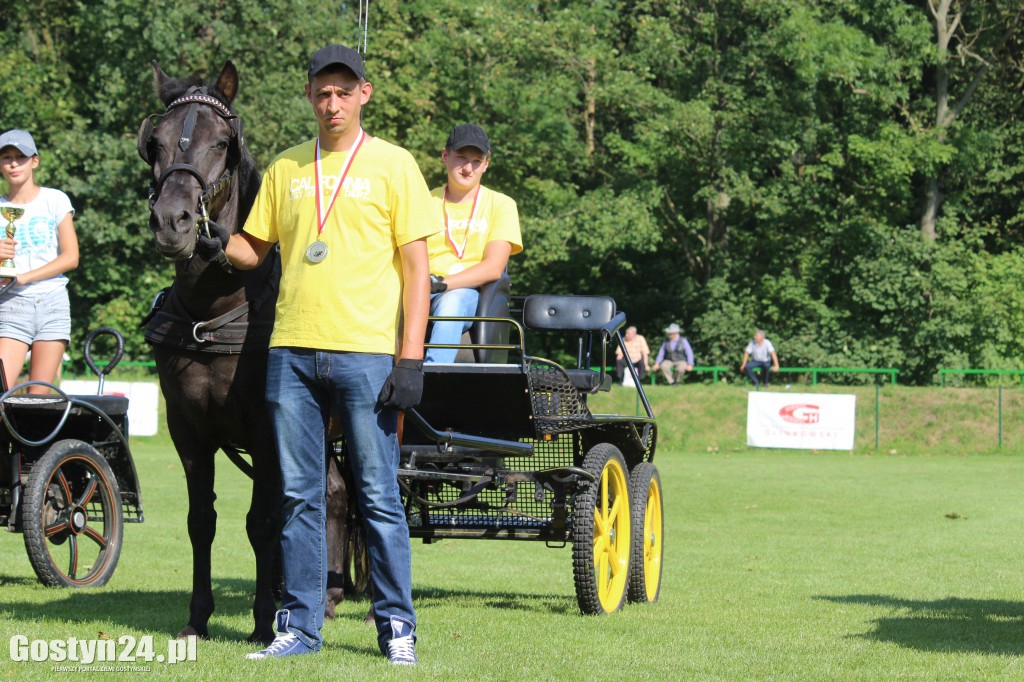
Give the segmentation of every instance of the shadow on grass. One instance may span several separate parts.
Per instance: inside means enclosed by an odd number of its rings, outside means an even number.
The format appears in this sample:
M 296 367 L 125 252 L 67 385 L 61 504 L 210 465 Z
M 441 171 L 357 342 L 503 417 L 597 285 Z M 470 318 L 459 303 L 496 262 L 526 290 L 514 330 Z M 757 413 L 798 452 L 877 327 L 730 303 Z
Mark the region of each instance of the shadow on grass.
M 16 576 L 0 575 L 0 587 L 26 586 L 30 585 L 39 584 L 38 580 L 23 576 Z
M 101 588 L 76 589 L 48 588 L 34 581 L 19 577 L 0 576 L 0 585 L 35 583 L 39 590 L 53 597 L 44 601 L 21 601 L 6 599 L 0 604 L 0 617 L 29 622 L 51 621 L 64 623 L 107 622 L 111 627 L 118 626 L 145 631 L 165 632 L 171 637 L 188 622 L 190 593 L 186 590 L 125 590 Z M 223 624 L 221 616 L 251 615 L 254 585 L 252 581 L 237 579 L 214 580 L 214 594 L 216 610 L 209 623 L 210 638 L 241 641 L 250 634 L 251 629 L 244 631 Z
M 442 605 L 447 602 L 460 602 L 467 606 L 473 605 L 502 610 L 512 610 L 561 615 L 578 613 L 578 607 L 575 600 L 570 595 L 534 594 L 511 592 L 477 591 L 470 590 L 420 586 L 414 588 L 414 600 L 417 605 L 427 607 Z
M 1024 624 L 1024 602 L 951 598 L 929 601 L 911 600 L 882 595 L 841 595 L 837 596 L 821 596 L 816 598 L 837 603 L 891 608 L 906 612 L 897 615 L 875 618 L 875 630 L 858 635 L 866 639 L 892 643 L 900 646 L 926 651 L 961 653 L 983 653 L 1018 655 L 1024 654 L 1024 639 L 1020 636 Z
M 441 606 L 451 603 L 464 607 L 509 610 L 558 615 L 578 613 L 578 607 L 574 597 L 563 595 L 518 593 L 508 592 L 479 591 L 413 585 L 413 601 L 417 609 Z M 368 594 L 350 595 L 346 593 L 345 602 L 365 605 L 367 609 L 371 606 Z M 336 617 L 351 620 L 363 620 L 367 615 L 365 611 L 356 611 L 349 613 L 339 611 Z

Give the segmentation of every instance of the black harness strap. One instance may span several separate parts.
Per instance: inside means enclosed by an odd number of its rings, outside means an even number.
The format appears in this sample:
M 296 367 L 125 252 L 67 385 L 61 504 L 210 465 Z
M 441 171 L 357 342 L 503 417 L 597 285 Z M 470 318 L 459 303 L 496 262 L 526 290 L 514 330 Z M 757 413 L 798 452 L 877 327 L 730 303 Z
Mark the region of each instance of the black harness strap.
M 197 119 L 198 107 L 198 103 L 192 103 L 189 107 L 183 125 L 178 145 L 181 150 L 185 151 L 189 148 Z
M 267 351 L 273 326 L 272 319 L 242 321 L 237 320 L 249 313 L 258 313 L 277 291 L 280 274 L 280 259 L 276 249 L 269 257 L 274 259 L 257 297 L 211 320 L 194 320 L 178 299 L 173 286 L 158 295 L 146 320 L 145 340 L 150 344 L 170 346 L 181 349 L 214 353 L 233 354 L 245 351 Z

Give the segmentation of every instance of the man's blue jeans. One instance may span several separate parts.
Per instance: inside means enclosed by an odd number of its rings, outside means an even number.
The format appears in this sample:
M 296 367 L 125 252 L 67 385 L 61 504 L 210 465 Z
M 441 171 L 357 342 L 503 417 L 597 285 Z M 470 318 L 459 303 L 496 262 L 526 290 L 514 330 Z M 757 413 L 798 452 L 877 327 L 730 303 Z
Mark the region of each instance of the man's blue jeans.
M 266 396 L 280 458 L 283 499 L 282 555 L 284 575 L 282 608 L 289 612 L 288 630 L 313 649 L 319 649 L 322 643 L 320 631 L 323 624 L 327 580 L 325 487 L 326 483 L 326 427 L 332 403 L 338 408 L 354 480 L 356 500 L 365 522 L 373 593 L 373 607 L 379 642 L 390 639 L 390 616 L 398 616 L 416 625 L 411 594 L 411 553 L 408 529 L 397 482 L 399 455 L 396 411 L 376 409 L 377 395 L 394 366 L 391 355 L 318 351 L 299 348 L 272 348 L 269 354 Z
M 759 370 L 763 370 L 764 374 L 763 386 L 768 386 L 770 381 L 772 361 L 762 361 L 748 360 L 746 367 L 746 373 L 755 387 L 761 385 L 757 375 Z
M 465 317 L 475 315 L 479 299 L 479 290 L 472 288 L 462 288 L 431 295 L 430 315 L 441 317 Z M 432 325 L 428 343 L 445 344 L 460 344 L 463 333 L 473 324 L 468 321 L 445 321 L 435 320 Z M 444 363 L 453 363 L 458 352 L 457 348 L 448 349 L 432 348 L 426 351 L 425 362 Z

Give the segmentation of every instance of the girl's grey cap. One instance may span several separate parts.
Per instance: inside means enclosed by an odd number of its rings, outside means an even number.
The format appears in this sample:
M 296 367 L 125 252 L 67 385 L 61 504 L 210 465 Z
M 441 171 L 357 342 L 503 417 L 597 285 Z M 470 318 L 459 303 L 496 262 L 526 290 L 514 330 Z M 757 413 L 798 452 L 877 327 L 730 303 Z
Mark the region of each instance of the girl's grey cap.
M 22 130 L 14 129 L 4 133 L 0 138 L 0 149 L 10 146 L 13 146 L 26 156 L 34 156 L 38 154 L 36 146 L 32 137 L 28 132 Z

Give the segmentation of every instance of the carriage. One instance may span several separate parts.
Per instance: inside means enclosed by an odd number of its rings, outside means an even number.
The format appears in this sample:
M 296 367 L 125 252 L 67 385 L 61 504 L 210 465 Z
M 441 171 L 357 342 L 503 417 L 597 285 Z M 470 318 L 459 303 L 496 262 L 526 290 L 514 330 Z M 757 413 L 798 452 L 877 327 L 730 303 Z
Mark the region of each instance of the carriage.
M 83 347 L 86 362 L 99 378 L 99 396 L 68 395 L 47 382 L 29 381 L 9 389 L 4 385 L 0 403 L 0 524 L 11 532 L 22 532 L 30 562 L 41 583 L 50 586 L 75 587 L 101 586 L 107 583 L 117 567 L 125 522 L 143 522 L 140 488 L 128 442 L 128 398 L 116 395 L 102 395 L 104 380 L 123 356 L 124 338 L 114 329 L 102 328 L 90 332 Z M 112 335 L 117 343 L 114 356 L 104 367 L 98 367 L 93 360 L 93 343 L 100 335 Z M 45 385 L 51 389 L 51 395 L 25 395 L 17 392 L 30 385 Z
M 454 364 L 425 364 L 423 399 L 417 408 L 406 412 L 402 439 L 399 480 L 411 536 L 427 543 L 446 538 L 542 541 L 555 548 L 571 544 L 576 597 L 583 614 L 617 612 L 626 601 L 653 603 L 659 598 L 662 571 L 663 521 L 661 481 L 653 461 L 658 428 L 640 381 L 633 377 L 643 416 L 593 414 L 587 398 L 613 385 L 607 369 L 626 319 L 610 297 L 533 295 L 517 301 L 510 296 L 507 276 L 484 288 L 470 329 Z M 573 361 L 562 364 L 527 353 L 545 342 L 552 349 L 568 337 Z M 334 449 L 344 460 L 344 441 L 337 440 Z M 357 542 L 361 531 L 357 522 L 349 536 Z M 360 563 L 358 550 L 353 556 L 357 571 Z

